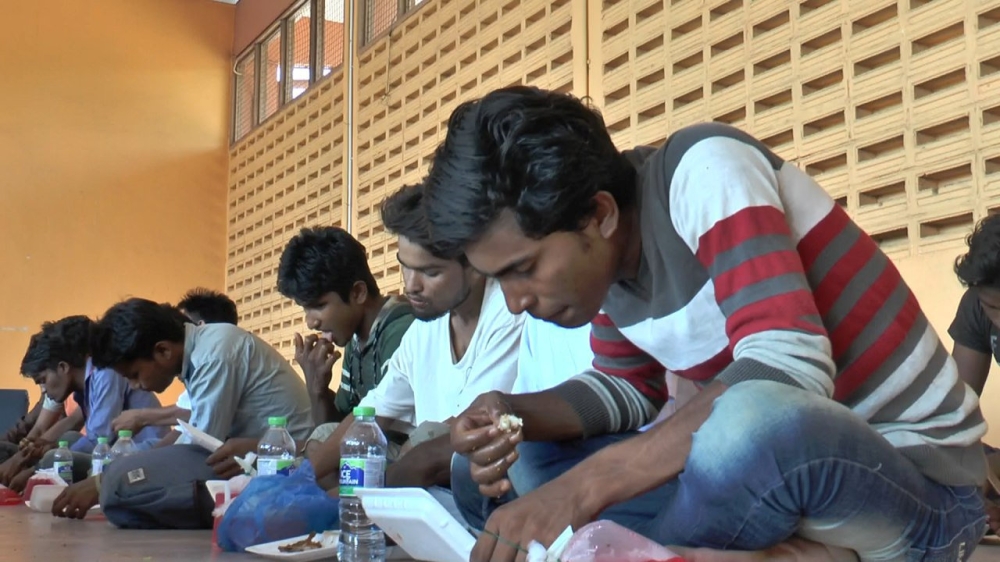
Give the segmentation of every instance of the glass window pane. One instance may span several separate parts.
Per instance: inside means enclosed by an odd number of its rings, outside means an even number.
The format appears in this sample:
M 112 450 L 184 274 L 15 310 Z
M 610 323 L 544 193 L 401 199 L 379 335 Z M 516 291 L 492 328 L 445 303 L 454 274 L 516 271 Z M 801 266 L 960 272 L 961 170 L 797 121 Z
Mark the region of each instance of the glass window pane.
M 394 24 L 398 15 L 399 7 L 399 0 L 365 0 L 364 5 L 364 33 L 362 45 L 367 44 L 387 30 Z
M 262 59 L 262 82 L 260 101 L 260 122 L 262 122 L 278 110 L 280 102 L 280 95 L 282 80 L 281 49 L 281 30 L 279 29 L 261 43 L 260 52 Z
M 256 84 L 254 51 L 239 60 L 236 66 L 235 96 L 234 103 L 234 140 L 238 140 L 248 133 L 253 127 L 253 106 Z
M 290 46 L 292 53 L 292 70 L 291 99 L 295 99 L 309 87 L 311 80 L 310 56 L 311 50 L 311 2 L 306 2 L 300 9 L 293 13 L 289 20 L 290 38 Z
M 345 5 L 344 0 L 326 0 L 324 7 L 323 38 L 323 52 L 321 64 L 323 77 L 329 74 L 335 69 L 343 64 L 343 51 L 345 27 Z

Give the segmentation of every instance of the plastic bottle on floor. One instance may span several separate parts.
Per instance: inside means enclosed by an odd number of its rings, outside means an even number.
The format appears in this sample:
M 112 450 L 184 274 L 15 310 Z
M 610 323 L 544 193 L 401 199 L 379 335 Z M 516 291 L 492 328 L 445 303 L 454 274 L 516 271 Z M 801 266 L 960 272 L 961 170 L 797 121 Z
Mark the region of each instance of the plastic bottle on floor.
M 340 519 L 341 529 L 338 556 L 339 562 L 380 562 L 385 560 L 386 546 L 384 533 L 368 518 L 356 493 L 356 488 L 380 488 L 384 486 L 387 446 L 386 438 L 376 423 L 374 407 L 356 407 L 353 412 L 354 421 L 341 443 L 340 474 Z
M 73 454 L 69 449 L 69 445 L 68 441 L 59 441 L 57 450 L 55 451 L 53 459 L 53 468 L 60 477 L 68 484 L 73 484 Z
M 260 441 L 257 448 L 257 476 L 280 475 L 287 476 L 291 473 L 295 459 L 296 445 L 294 440 L 286 428 L 288 419 L 284 417 L 270 417 L 268 421 L 270 427 Z
M 110 462 L 110 452 L 109 439 L 106 437 L 99 437 L 98 442 L 92 453 L 92 457 L 91 476 L 102 474 L 104 466 Z
M 125 456 L 128 456 L 137 452 L 136 447 L 132 439 L 132 431 L 128 430 L 120 430 L 118 433 L 118 438 L 114 445 L 110 451 L 110 460 L 111 462 Z

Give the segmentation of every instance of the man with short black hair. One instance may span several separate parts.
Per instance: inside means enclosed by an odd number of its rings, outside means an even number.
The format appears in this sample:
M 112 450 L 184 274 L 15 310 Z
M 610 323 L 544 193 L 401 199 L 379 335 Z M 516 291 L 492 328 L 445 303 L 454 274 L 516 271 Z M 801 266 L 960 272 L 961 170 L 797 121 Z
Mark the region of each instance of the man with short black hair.
M 480 394 L 491 390 L 510 391 L 517 374 L 517 357 L 523 318 L 506 310 L 499 287 L 472 269 L 464 258 L 441 258 L 425 248 L 429 235 L 421 208 L 422 185 L 404 186 L 381 205 L 381 216 L 387 231 L 399 237 L 397 258 L 402 268 L 405 294 L 418 320 L 410 326 L 388 364 L 386 373 L 378 385 L 361 400 L 360 405 L 374 407 L 378 422 L 385 430 L 400 424 L 415 427 L 406 446 L 392 458 L 386 472 L 386 485 L 394 487 L 428 487 L 448 508 L 453 504 L 443 488 L 449 485 L 453 452 L 448 435 L 448 423 Z M 312 457 L 317 476 L 321 478 L 339 473 L 340 441 L 354 420 L 350 415 Z
M 295 335 L 295 356 L 304 373 L 311 400 L 313 420 L 319 427 L 311 440 L 324 441 L 334 428 L 322 424 L 342 421 L 360 401 L 382 378 L 387 364 L 413 320 L 412 310 L 406 300 L 396 296 L 383 296 L 369 268 L 364 246 L 343 229 L 332 227 L 305 228 L 286 245 L 279 262 L 277 288 L 285 296 L 292 299 L 304 309 L 306 326 L 320 334 Z M 338 347 L 346 350 L 337 392 L 330 389 L 333 366 L 341 356 Z

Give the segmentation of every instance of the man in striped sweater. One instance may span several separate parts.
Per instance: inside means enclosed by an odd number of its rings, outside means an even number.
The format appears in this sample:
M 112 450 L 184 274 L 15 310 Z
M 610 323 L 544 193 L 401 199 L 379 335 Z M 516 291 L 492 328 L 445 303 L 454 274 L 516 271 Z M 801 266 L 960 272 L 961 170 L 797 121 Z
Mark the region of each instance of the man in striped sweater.
M 981 440 L 986 428 L 975 393 L 958 378 L 955 365 L 894 265 L 814 180 L 745 133 L 716 123 L 677 130 L 662 147 L 617 151 L 599 115 L 569 95 L 515 86 L 458 107 L 431 167 L 425 202 L 437 252 L 466 254 L 474 267 L 500 281 L 509 308 L 570 328 L 592 322 L 593 368 L 550 390 L 528 395 L 483 394 L 453 426 L 452 439 L 484 497 L 520 497 L 491 511 L 472 560 L 512 560 L 532 539 L 548 545 L 565 529 L 601 517 L 619 521 L 666 545 L 759 552 L 808 539 L 805 559 L 858 555 L 863 560 L 967 560 L 986 527 L 979 486 L 986 478 Z M 640 435 L 634 431 L 654 417 L 666 398 L 664 369 L 698 383 L 702 390 L 665 422 Z M 515 414 L 524 420 L 521 432 L 503 433 L 494 426 L 502 414 Z M 714 559 L 712 549 L 687 552 L 693 559 Z

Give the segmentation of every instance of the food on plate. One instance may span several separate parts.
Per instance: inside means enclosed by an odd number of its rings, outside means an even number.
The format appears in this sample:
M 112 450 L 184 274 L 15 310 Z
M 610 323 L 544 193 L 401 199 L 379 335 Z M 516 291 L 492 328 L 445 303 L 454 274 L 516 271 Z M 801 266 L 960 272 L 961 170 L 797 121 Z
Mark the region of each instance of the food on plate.
M 293 553 L 322 548 L 323 546 L 322 542 L 315 541 L 316 533 L 312 532 L 309 536 L 302 540 L 287 544 L 278 546 L 278 550 L 283 553 Z
M 522 419 L 512 414 L 504 414 L 498 419 L 497 428 L 502 431 L 508 433 L 512 433 L 518 431 L 522 426 Z

